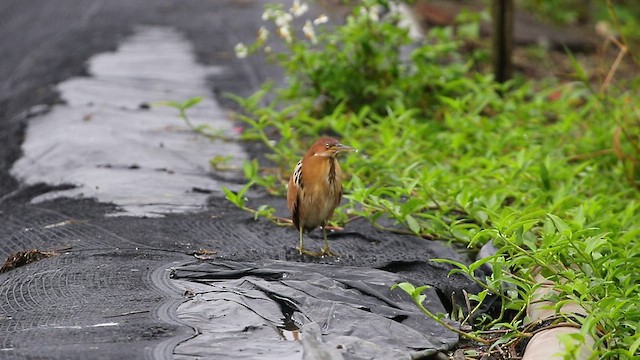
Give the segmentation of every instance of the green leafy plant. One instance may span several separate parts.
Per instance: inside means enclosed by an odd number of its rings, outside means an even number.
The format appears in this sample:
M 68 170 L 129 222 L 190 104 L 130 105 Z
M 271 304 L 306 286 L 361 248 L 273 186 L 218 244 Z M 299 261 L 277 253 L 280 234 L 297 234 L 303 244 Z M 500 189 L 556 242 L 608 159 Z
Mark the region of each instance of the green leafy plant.
M 435 314 L 428 310 L 423 304 L 423 303 L 427 296 L 422 293 L 431 286 L 425 285 L 416 288 L 411 283 L 403 282 L 392 286 L 391 290 L 398 288 L 409 294 L 414 302 L 421 310 L 424 313 L 430 318 L 451 331 L 455 332 L 464 337 L 485 344 L 489 344 L 490 342 L 483 338 L 460 330 L 444 319 L 444 314 Z
M 400 26 L 400 14 L 392 9 L 398 6 L 394 1 L 378 0 L 366 0 L 358 3 L 344 25 L 327 29 L 325 23 L 328 18 L 324 15 L 314 19 L 307 19 L 299 33 L 294 27 L 295 19 L 304 15 L 307 6 L 296 3 L 288 10 L 281 4 L 268 5 L 262 18 L 273 23 L 274 32 L 278 35 L 286 51 L 276 53 L 268 41 L 270 32 L 267 26 L 261 27 L 257 41 L 252 45 L 237 44 L 236 53 L 241 57 L 262 50 L 286 71 L 288 86 L 277 90 L 277 102 L 286 107 L 285 116 L 305 110 L 315 117 L 331 115 L 339 107 L 345 112 L 357 112 L 365 107 L 371 112 L 384 115 L 392 104 L 398 104 L 427 113 L 433 111 L 438 105 L 442 96 L 456 97 L 465 90 L 463 84 L 449 87 L 449 82 L 462 77 L 473 63 L 452 61 L 445 68 L 441 65 L 458 56 L 456 50 L 465 39 L 452 37 L 451 29 L 436 29 L 428 36 L 432 45 L 419 47 L 411 51 L 406 47 L 411 41 L 408 29 Z M 472 38 L 478 37 L 474 27 L 466 26 L 461 32 Z
M 159 102 L 158 104 L 176 109 L 179 117 L 189 128 L 189 129 L 198 134 L 212 139 L 223 138 L 223 137 L 219 131 L 207 124 L 199 124 L 197 125 L 193 123 L 187 114 L 187 110 L 196 106 L 202 101 L 203 97 L 193 97 L 182 102 L 172 101 L 167 101 Z M 214 161 L 211 165 L 217 165 L 220 161 Z
M 575 57 L 575 82 L 561 82 L 556 79 L 529 81 L 517 79 L 503 85 L 494 83 L 491 76 L 473 70 L 485 57 L 460 51 L 466 37 L 477 36 L 473 23 L 460 32 L 448 27 L 431 29 L 422 43 L 412 43 L 406 29 L 400 28 L 398 15 L 381 16 L 393 7 L 394 2 L 367 0 L 357 4 L 343 26 L 322 24 L 324 18 L 304 20 L 303 4 L 268 6 L 263 19 L 273 23 L 284 51 L 275 51 L 266 26 L 255 43 L 235 48 L 240 57 L 262 50 L 285 69 L 287 82 L 282 88 L 269 83 L 250 98 L 235 98 L 244 109 L 237 117 L 249 126 L 243 137 L 263 142 L 271 153 L 268 158 L 278 170 L 266 174 L 256 162 L 246 163 L 245 174 L 251 184 L 263 187 L 273 194 L 282 195 L 291 170 L 308 145 L 321 134 L 332 134 L 359 150 L 361 155 L 344 158 L 346 205 L 337 211 L 339 223 L 349 221 L 345 214 L 362 216 L 381 229 L 463 244 L 471 253 L 490 241 L 499 249 L 495 255 L 467 264 L 441 259 L 478 282 L 486 290 L 469 296 L 465 311 L 456 310 L 459 321 L 472 327 L 462 336 L 504 347 L 522 341 L 537 331 L 524 325 L 527 305 L 532 301 L 532 293 L 539 285 L 532 279 L 537 270 L 555 282 L 553 300 L 559 304 L 571 301 L 590 311 L 586 317 L 573 320 L 598 340 L 596 355 L 605 358 L 634 359 L 640 346 L 638 285 L 640 281 L 640 203 L 637 199 L 637 124 L 640 120 L 638 88 L 626 88 L 609 82 L 606 91 L 596 90 Z M 497 313 L 475 314 L 491 293 L 500 299 Z M 423 287 L 398 284 L 421 307 Z M 237 205 L 245 209 L 244 192 L 226 194 Z M 494 271 L 484 279 L 477 276 L 479 267 L 489 263 Z M 247 210 L 270 217 L 270 209 Z M 266 94 L 274 94 L 273 100 L 266 102 Z

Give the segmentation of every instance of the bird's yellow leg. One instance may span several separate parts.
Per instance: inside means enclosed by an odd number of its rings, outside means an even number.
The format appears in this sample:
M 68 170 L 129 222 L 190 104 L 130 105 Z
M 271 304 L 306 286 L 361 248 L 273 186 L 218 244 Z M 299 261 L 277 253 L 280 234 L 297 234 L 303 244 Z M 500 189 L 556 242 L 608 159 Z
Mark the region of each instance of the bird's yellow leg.
M 334 253 L 330 250 L 328 242 L 327 237 L 325 226 L 324 224 L 322 227 L 324 239 L 324 244 L 322 249 L 320 253 L 320 255 L 327 256 L 335 256 L 338 255 Z
M 319 256 L 322 254 L 304 249 L 303 241 L 304 241 L 303 227 L 301 227 L 299 233 L 299 245 L 298 249 L 300 255 L 304 254 L 312 256 Z
M 301 255 L 302 255 L 304 251 L 304 247 L 303 242 L 304 241 L 303 236 L 303 229 L 301 225 L 299 232 L 299 247 L 298 249 Z

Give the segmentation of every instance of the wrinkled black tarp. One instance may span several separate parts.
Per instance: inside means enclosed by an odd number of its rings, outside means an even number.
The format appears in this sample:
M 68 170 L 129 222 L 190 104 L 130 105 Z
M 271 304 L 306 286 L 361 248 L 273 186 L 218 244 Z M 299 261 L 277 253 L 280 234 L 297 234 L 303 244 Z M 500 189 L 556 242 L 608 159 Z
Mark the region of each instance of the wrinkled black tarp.
M 179 344 L 174 353 L 179 358 L 192 358 L 222 356 L 235 359 L 249 359 L 258 357 L 266 359 L 411 359 L 424 357 L 449 348 L 457 342 L 457 335 L 424 315 L 401 289 L 390 290 L 393 284 L 404 281 L 401 275 L 375 269 L 307 263 L 294 263 L 278 261 L 250 262 L 215 261 L 188 265 L 173 270 L 172 277 L 192 295 L 191 299 L 178 308 L 178 318 L 200 331 L 192 340 Z M 444 309 L 433 289 L 425 291 L 427 298 L 424 304 L 432 313 L 445 313 Z M 291 333 L 298 333 L 302 341 L 292 341 Z

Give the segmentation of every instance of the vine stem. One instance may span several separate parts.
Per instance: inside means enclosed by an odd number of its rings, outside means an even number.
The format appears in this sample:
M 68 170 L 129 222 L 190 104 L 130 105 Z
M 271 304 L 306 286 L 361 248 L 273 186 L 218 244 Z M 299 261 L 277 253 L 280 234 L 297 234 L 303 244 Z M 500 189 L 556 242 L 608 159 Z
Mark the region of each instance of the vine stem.
M 431 312 L 427 309 L 419 302 L 414 299 L 414 301 L 423 313 L 424 313 L 430 318 L 443 326 L 449 330 L 454 332 L 464 337 L 474 341 L 479 342 L 485 345 L 489 345 L 493 343 L 493 340 L 488 340 L 472 334 L 463 331 L 451 325 L 440 318 Z

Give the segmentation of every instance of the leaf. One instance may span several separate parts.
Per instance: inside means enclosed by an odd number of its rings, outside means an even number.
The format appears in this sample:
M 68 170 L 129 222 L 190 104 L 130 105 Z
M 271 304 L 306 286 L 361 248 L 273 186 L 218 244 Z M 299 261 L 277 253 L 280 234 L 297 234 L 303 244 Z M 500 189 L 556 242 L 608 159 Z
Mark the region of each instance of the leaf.
M 564 49 L 568 56 L 576 75 L 577 79 L 586 84 L 588 84 L 588 77 L 583 67 L 569 49 L 568 47 L 564 46 Z
M 244 177 L 247 179 L 256 179 L 254 178 L 258 176 L 259 169 L 258 171 L 259 165 L 256 159 L 252 159 L 254 160 L 245 160 L 243 163 L 243 169 Z
M 244 199 L 246 193 L 250 188 L 250 187 L 254 185 L 254 183 L 255 182 L 251 181 L 246 184 L 237 192 L 237 196 Z M 244 201 L 243 202 L 244 204 Z
M 408 214 L 405 216 L 405 220 L 408 226 L 413 233 L 418 234 L 420 233 L 421 228 L 419 224 L 415 218 Z
M 518 333 L 514 332 L 508 332 L 495 341 L 490 347 L 490 349 L 500 348 L 500 345 L 509 343 L 509 342 L 518 337 Z
M 585 251 L 587 254 L 591 254 L 596 250 L 608 243 L 607 239 L 603 237 L 590 237 L 585 240 Z
M 393 285 L 391 288 L 391 290 L 393 290 L 397 288 L 399 288 L 407 293 L 407 294 L 412 295 L 415 289 L 415 288 L 411 283 L 405 282 L 401 282 L 403 283 L 398 283 Z
M 442 258 L 434 258 L 436 259 L 431 259 L 432 262 L 441 263 L 452 265 L 464 271 L 468 272 L 469 268 L 464 264 L 460 262 L 453 260 Z
M 421 295 L 424 291 L 431 288 L 431 286 L 429 285 L 424 285 L 414 289 L 414 294 L 417 298 L 419 294 L 420 296 L 421 301 L 418 303 L 422 303 L 423 301 L 426 297 L 425 295 Z
M 401 213 L 406 214 L 414 213 L 418 208 L 424 205 L 424 200 L 420 198 L 412 198 L 401 204 L 400 209 Z
M 542 185 L 544 190 L 548 190 L 547 191 L 551 189 L 551 183 L 550 179 L 549 172 L 545 163 L 545 161 L 540 161 L 540 177 Z
M 573 222 L 581 227 L 584 227 L 586 220 L 586 218 L 583 205 L 582 205 L 577 208 L 577 209 L 573 215 Z
M 479 304 L 483 303 L 485 301 L 484 300 L 489 293 L 489 292 L 486 288 L 478 293 L 474 295 L 475 294 L 470 294 L 469 297 L 469 299 L 475 301 Z
M 444 104 L 448 106 L 453 110 L 457 110 L 460 109 L 460 105 L 459 100 L 449 97 L 439 95 L 435 97 Z
M 181 109 L 182 107 L 181 103 L 174 101 L 163 101 L 158 103 L 161 104 L 159 105 L 171 107 L 177 109 Z
M 203 98 L 201 97 L 193 97 L 183 102 L 180 106 L 180 108 L 184 110 L 187 109 L 188 109 L 196 105 L 201 102 Z
M 569 237 L 570 237 L 571 233 L 571 231 L 567 224 L 560 218 L 553 214 L 549 213 L 546 215 L 550 218 L 558 232 Z
M 636 339 L 631 345 L 629 348 L 629 354 L 634 355 L 636 354 L 636 350 L 640 347 L 640 336 L 638 335 L 635 336 L 637 337 Z
M 226 198 L 232 203 L 238 205 L 236 204 L 237 198 L 237 194 L 232 191 L 229 189 L 223 186 L 222 189 L 223 193 L 224 193 Z
M 249 188 L 255 184 L 252 180 L 246 184 L 236 193 L 225 187 L 222 187 L 222 191 L 223 191 L 227 199 L 235 205 L 240 208 L 244 208 L 246 199 L 245 195 Z
M 429 285 L 424 285 L 416 288 L 411 284 L 407 282 L 401 282 L 403 283 L 394 284 L 391 288 L 392 291 L 397 288 L 401 289 L 411 296 L 414 302 L 418 304 L 422 304 L 427 297 L 421 293 L 425 290 L 432 287 Z

